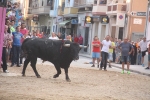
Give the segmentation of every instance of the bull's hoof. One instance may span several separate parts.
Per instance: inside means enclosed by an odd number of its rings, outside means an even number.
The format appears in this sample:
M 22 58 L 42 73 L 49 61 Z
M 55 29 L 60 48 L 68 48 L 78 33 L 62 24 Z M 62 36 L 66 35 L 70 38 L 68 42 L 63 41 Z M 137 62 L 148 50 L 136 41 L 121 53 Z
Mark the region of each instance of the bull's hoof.
M 53 76 L 53 78 L 57 78 L 59 75 L 58 76 L 57 74 Z
M 67 82 L 71 82 L 71 80 L 70 79 L 66 79 Z
M 38 74 L 37 78 L 41 78 L 40 74 L 39 76 Z

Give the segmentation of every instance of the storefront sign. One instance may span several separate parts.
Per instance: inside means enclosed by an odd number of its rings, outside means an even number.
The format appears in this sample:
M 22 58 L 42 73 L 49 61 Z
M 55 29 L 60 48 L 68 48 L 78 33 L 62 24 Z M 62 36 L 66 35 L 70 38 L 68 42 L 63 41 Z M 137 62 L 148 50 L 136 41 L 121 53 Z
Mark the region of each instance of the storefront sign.
M 108 16 L 101 16 L 101 22 L 102 24 L 106 24 L 109 23 L 109 19 Z
M 137 16 L 146 16 L 146 12 L 137 12 Z
M 93 22 L 93 18 L 90 16 L 85 16 L 85 23 L 88 24 L 92 24 Z
M 133 23 L 134 24 L 142 24 L 142 19 L 136 18 L 134 18 Z
M 63 16 L 57 16 L 57 23 L 59 23 L 63 21 Z
M 78 24 L 78 19 L 72 19 L 71 22 L 71 24 Z
M 93 22 L 99 22 L 100 20 L 100 16 L 93 16 Z

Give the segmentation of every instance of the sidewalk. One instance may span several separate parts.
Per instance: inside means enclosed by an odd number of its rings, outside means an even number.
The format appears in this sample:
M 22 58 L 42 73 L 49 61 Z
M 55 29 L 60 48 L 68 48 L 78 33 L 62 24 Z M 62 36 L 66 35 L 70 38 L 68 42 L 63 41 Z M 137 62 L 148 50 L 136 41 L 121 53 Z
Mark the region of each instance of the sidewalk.
M 92 58 L 80 56 L 79 60 L 75 61 L 74 60 L 71 64 L 71 67 L 76 67 L 80 68 L 93 69 L 98 70 L 97 65 L 93 68 L 92 66 L 91 68 L 92 64 L 86 64 L 84 63 L 88 63 L 92 61 Z M 150 76 L 150 70 L 147 70 L 145 69 L 146 67 L 147 66 L 143 67 L 140 65 L 130 65 L 130 71 L 135 73 L 144 75 L 149 76 Z M 117 71 L 121 72 L 122 65 L 120 64 L 114 64 L 113 62 L 112 67 L 113 68 L 108 68 L 107 66 L 107 70 L 109 71 Z M 44 65 L 53 65 L 49 62 L 45 62 L 45 63 L 42 64 Z M 38 60 L 38 64 L 41 64 L 42 62 L 39 58 Z M 127 68 L 125 64 L 125 70 Z

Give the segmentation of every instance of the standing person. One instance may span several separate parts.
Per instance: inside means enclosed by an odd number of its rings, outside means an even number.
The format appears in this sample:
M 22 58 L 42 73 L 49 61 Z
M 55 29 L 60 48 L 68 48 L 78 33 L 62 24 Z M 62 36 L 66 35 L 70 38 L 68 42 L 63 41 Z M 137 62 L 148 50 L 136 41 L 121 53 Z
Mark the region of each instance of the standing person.
M 43 38 L 43 32 L 42 32 L 38 34 L 38 38 Z
M 14 32 L 12 33 L 13 37 L 13 49 L 12 47 L 13 51 L 13 58 L 11 67 L 13 67 L 15 63 L 17 63 L 17 67 L 20 67 L 19 62 L 19 58 L 21 47 L 21 40 L 23 37 L 22 33 L 20 33 L 20 26 L 17 26 L 16 28 L 16 32 Z
M 59 32 L 57 36 L 61 41 L 62 38 L 62 34 Z
M 79 40 L 76 34 L 74 34 L 74 42 L 77 43 L 78 43 L 78 39 Z
M 121 43 L 119 47 L 121 50 L 121 54 L 122 68 L 122 72 L 120 73 L 124 74 L 124 64 L 127 63 L 127 73 L 130 74 L 129 68 L 130 66 L 130 56 L 129 56 L 132 52 L 133 48 L 131 44 L 129 43 L 127 37 L 126 39 L 125 37 L 124 42 Z
M 82 38 L 81 34 L 79 34 L 78 41 L 79 44 L 82 45 L 83 45 L 83 36 Z
M 53 31 L 51 37 L 49 37 L 49 39 L 58 40 L 59 40 L 59 39 Z
M 26 37 L 28 34 L 28 29 L 27 31 L 25 23 L 21 23 L 21 27 L 20 32 L 23 36 L 24 37 Z M 20 65 L 22 65 L 22 59 L 23 59 L 20 55 Z M 23 37 L 21 40 L 21 45 L 23 43 L 24 39 Z M 21 49 L 21 56 L 23 52 Z
M 100 42 L 97 36 L 95 36 L 94 39 L 93 43 L 92 41 L 93 50 L 92 55 L 93 61 L 93 65 L 90 67 L 95 67 L 95 60 L 97 60 L 97 67 L 99 68 L 100 54 Z
M 132 40 L 131 44 L 133 48 L 133 50 L 131 54 L 130 55 L 130 60 L 131 60 L 130 64 L 133 65 L 135 64 L 134 60 L 135 60 L 134 56 L 135 58 L 135 46 L 133 41 Z
M 150 40 L 147 40 L 146 42 L 146 37 L 144 37 L 142 41 L 140 41 L 139 45 L 141 49 L 142 55 L 142 61 L 141 61 L 143 68 L 144 66 L 144 58 L 146 54 L 147 49 L 147 45 Z
M 15 32 L 15 28 L 14 27 L 15 22 L 16 21 L 12 20 L 10 26 L 9 25 L 11 33 L 14 32 Z
M 36 36 L 36 32 L 33 32 L 32 36 L 30 37 L 33 38 L 39 38 Z
M 7 69 L 7 61 L 6 54 L 6 50 L 8 46 L 9 42 L 12 42 L 12 36 L 7 32 L 8 28 L 8 27 L 9 26 L 5 25 L 4 33 L 3 46 L 2 56 L 2 60 L 3 64 L 2 65 L 3 71 L 4 73 L 8 73 L 9 71 Z
M 108 58 L 109 62 L 109 68 L 111 68 L 111 61 L 112 63 L 113 59 L 114 54 L 113 56 L 115 48 L 115 43 L 112 37 L 111 39 L 111 48 L 109 48 L 109 60 Z
M 107 61 L 109 50 L 109 49 L 111 46 L 111 41 L 109 41 L 110 36 L 108 34 L 105 39 L 105 40 L 102 41 L 102 46 L 101 55 L 102 59 L 100 67 L 100 69 L 101 71 L 103 66 L 104 66 L 104 70 L 107 71 L 106 69 L 107 65 Z
M 148 67 L 145 69 L 150 69 L 150 45 L 149 43 L 148 52 Z
M 120 51 L 119 46 L 121 43 L 121 39 L 118 39 L 118 43 L 117 41 L 115 50 L 116 58 L 115 63 L 118 63 L 116 64 L 120 63 L 120 59 L 119 61 L 121 54 L 121 49 Z

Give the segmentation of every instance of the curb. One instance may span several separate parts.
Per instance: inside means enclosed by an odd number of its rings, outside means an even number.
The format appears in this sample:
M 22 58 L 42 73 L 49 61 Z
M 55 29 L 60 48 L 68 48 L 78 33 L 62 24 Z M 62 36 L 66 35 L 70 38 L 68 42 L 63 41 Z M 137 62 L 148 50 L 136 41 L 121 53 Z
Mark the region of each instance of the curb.
M 138 74 L 145 75 L 150 77 L 150 74 L 145 73 L 138 71 L 130 69 L 130 71 Z M 122 69 L 122 68 L 112 64 L 111 66 L 121 69 Z M 126 67 L 125 70 L 127 70 Z

